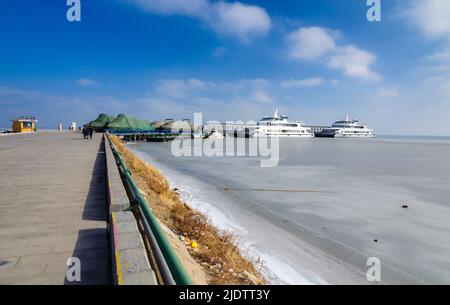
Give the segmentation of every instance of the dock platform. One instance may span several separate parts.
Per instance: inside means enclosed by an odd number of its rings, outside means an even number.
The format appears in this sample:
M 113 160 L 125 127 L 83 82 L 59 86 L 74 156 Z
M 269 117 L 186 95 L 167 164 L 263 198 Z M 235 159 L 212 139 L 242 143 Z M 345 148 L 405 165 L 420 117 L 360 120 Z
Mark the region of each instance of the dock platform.
M 105 172 L 105 152 L 101 134 L 94 134 L 93 140 L 84 140 L 80 132 L 39 132 L 35 134 L 4 136 L 0 136 L 0 284 L 111 284 L 111 268 L 107 221 L 108 217 Z M 79 258 L 81 263 L 81 282 L 69 282 L 66 278 L 66 261 L 73 256 Z

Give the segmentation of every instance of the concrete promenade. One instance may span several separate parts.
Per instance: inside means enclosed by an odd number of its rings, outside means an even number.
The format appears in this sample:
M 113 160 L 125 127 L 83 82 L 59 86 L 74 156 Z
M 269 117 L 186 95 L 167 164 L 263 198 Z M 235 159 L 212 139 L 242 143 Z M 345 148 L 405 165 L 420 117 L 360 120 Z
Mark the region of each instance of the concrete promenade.
M 0 284 L 75 284 L 66 280 L 66 260 L 71 257 L 78 257 L 81 261 L 81 284 L 111 284 L 111 273 L 109 245 L 107 230 L 107 198 L 105 180 L 105 153 L 102 145 L 102 135 L 96 133 L 93 140 L 84 140 L 80 133 L 66 132 L 62 133 L 52 132 L 44 132 L 31 135 L 0 136 Z

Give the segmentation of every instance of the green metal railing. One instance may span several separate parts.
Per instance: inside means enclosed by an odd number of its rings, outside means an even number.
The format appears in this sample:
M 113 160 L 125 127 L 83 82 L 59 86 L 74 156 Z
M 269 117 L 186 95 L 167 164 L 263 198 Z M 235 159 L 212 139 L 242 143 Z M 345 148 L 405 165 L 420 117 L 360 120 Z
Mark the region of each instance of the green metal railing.
M 179 285 L 191 285 L 192 282 L 185 269 L 172 248 L 163 231 L 144 196 L 132 177 L 132 174 L 126 165 L 121 155 L 117 150 L 112 142 L 109 140 L 110 145 L 114 155 L 118 163 L 121 168 L 127 183 L 128 184 L 133 195 L 136 203 L 139 207 L 155 238 L 161 252 L 169 268 L 174 281 Z

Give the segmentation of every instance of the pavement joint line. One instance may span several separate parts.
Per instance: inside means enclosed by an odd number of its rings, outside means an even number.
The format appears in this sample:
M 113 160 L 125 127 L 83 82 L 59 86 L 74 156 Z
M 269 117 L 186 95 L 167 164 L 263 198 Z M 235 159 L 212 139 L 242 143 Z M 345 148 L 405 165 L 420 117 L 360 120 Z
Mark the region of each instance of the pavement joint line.
M 19 257 L 14 265 L 13 269 L 14 267 L 15 269 L 21 260 L 22 258 L 22 256 L 19 256 Z

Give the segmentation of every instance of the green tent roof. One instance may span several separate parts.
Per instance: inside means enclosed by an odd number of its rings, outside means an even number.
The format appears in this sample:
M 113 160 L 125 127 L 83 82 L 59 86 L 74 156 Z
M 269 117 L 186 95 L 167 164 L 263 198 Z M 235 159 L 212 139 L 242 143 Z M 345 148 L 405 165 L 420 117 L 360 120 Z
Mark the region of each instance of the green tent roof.
M 123 114 L 119 114 L 116 119 L 107 125 L 107 129 L 114 131 L 131 132 L 131 131 L 135 132 L 152 131 L 155 129 L 151 122 L 144 120 L 137 119 L 131 116 Z
M 115 117 L 110 115 L 104 114 L 100 114 L 97 119 L 91 122 L 90 121 L 90 126 L 94 128 L 96 131 L 103 130 L 106 126 L 109 123 L 115 120 Z

